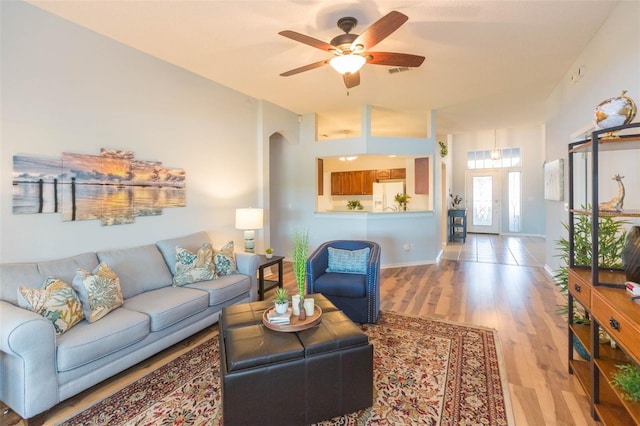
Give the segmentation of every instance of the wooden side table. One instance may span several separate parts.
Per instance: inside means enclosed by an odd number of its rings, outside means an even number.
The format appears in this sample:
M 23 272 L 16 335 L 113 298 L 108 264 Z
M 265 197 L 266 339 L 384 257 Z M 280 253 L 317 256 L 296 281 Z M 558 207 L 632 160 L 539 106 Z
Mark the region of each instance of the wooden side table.
M 266 291 L 276 286 L 283 288 L 283 256 L 278 256 L 274 255 L 269 259 L 264 255 L 259 255 L 260 261 L 258 268 L 258 300 L 264 300 L 264 295 Z M 265 268 L 278 264 L 278 276 L 277 280 L 265 280 Z

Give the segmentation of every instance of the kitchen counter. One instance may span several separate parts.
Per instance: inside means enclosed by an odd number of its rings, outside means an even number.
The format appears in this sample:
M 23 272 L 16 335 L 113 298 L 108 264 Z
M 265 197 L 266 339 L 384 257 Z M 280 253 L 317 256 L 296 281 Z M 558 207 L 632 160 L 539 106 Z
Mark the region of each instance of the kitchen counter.
M 392 217 L 405 216 L 415 217 L 417 215 L 425 215 L 432 216 L 435 212 L 431 210 L 418 210 L 396 211 L 386 210 L 388 211 L 376 211 L 368 209 L 359 210 L 337 209 L 331 209 L 333 210 L 319 211 L 314 212 L 317 215 L 334 215 L 357 216 L 388 216 Z

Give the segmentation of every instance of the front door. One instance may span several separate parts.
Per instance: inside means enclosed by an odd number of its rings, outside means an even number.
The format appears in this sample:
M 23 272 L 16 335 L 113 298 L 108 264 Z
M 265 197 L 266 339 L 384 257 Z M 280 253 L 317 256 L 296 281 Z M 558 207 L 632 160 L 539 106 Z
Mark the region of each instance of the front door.
M 501 204 L 500 191 L 500 175 L 498 171 L 494 170 L 468 170 L 466 176 L 467 218 L 467 232 L 498 234 L 500 231 L 500 208 Z

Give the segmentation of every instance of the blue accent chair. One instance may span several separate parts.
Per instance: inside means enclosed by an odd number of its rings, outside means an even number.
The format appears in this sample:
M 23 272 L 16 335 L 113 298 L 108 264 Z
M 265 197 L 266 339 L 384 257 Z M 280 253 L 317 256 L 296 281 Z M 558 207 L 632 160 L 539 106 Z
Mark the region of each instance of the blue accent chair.
M 307 293 L 321 293 L 348 316 L 353 321 L 359 323 L 377 323 L 380 307 L 380 247 L 376 242 L 357 240 L 334 240 L 322 244 L 307 258 L 306 271 Z M 345 250 L 357 250 L 370 247 L 370 254 L 365 274 L 326 272 L 328 265 L 328 247 Z

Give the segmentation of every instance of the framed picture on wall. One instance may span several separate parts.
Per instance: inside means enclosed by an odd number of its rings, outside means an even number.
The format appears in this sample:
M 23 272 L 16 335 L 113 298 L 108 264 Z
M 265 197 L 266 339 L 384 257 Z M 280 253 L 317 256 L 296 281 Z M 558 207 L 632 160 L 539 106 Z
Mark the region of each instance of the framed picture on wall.
M 563 201 L 564 197 L 564 159 L 558 159 L 544 163 L 544 199 L 554 201 Z

